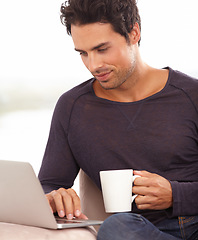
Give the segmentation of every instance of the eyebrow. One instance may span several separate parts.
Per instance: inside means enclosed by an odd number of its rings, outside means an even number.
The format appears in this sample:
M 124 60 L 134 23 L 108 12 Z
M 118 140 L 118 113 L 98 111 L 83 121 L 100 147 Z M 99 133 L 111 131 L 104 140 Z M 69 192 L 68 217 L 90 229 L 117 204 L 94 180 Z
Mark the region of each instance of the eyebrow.
M 96 46 L 95 45 L 92 49 L 91 47 L 91 51 L 96 50 L 104 46 L 109 44 L 109 42 L 103 42 L 105 43 L 101 43 Z M 86 52 L 83 50 L 75 48 L 75 51 L 80 52 Z

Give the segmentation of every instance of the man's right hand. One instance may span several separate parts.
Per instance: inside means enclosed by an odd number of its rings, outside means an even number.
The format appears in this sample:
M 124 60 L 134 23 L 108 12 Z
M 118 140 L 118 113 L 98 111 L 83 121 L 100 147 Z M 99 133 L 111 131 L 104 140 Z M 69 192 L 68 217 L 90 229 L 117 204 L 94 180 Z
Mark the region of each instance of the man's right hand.
M 47 194 L 46 195 L 47 198 L 53 213 L 57 212 L 60 218 L 65 216 L 68 218 L 66 219 L 71 219 L 74 217 L 82 219 L 87 219 L 87 217 L 81 212 L 81 208 L 80 199 L 78 195 L 76 193 L 72 188 L 68 189 L 60 188 L 57 190 L 55 190 Z

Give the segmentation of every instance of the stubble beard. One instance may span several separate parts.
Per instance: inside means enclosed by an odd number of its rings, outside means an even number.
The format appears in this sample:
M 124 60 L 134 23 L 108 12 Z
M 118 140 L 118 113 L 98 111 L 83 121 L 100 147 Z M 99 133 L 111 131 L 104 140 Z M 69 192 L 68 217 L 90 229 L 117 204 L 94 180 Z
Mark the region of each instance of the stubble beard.
M 127 80 L 131 79 L 135 66 L 133 63 L 130 67 L 116 73 L 114 69 L 112 72 L 115 75 L 110 78 L 112 79 L 105 81 L 107 82 L 102 82 L 98 81 L 101 87 L 106 90 L 111 90 L 116 89 L 120 87 L 125 83 L 127 82 Z M 135 84 L 135 80 L 134 83 L 132 84 Z

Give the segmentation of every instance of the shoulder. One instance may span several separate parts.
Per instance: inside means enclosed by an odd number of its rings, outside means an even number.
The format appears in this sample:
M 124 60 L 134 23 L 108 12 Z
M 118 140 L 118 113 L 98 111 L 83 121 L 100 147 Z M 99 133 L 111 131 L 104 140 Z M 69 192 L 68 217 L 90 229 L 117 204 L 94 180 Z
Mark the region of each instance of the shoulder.
M 53 117 L 52 121 L 57 123 L 58 122 L 65 126 L 66 125 L 69 123 L 70 116 L 74 105 L 77 100 L 82 96 L 86 94 L 88 94 L 92 92 L 92 83 L 93 79 L 90 79 L 86 81 L 68 91 L 61 95 L 57 102 L 54 110 Z
M 186 74 L 176 70 L 174 70 L 170 68 L 170 84 L 174 86 L 182 89 L 187 91 L 191 89 L 193 90 L 197 90 L 198 88 L 198 79 L 192 77 Z
M 64 108 L 65 110 L 72 107 L 76 100 L 80 98 L 82 96 L 91 92 L 92 90 L 92 83 L 93 79 L 90 79 L 80 84 L 73 88 L 61 95 L 57 102 L 56 107 L 57 108 Z
M 170 82 L 169 84 L 174 87 L 181 90 L 190 100 L 192 102 L 198 112 L 198 79 L 197 79 L 179 71 L 169 69 L 170 71 Z
M 73 102 L 81 96 L 88 93 L 92 91 L 92 83 L 93 79 L 90 79 L 80 84 L 73 88 L 61 95 L 58 101 L 58 103 L 63 102 L 65 103 L 65 101 L 69 103 L 69 102 Z

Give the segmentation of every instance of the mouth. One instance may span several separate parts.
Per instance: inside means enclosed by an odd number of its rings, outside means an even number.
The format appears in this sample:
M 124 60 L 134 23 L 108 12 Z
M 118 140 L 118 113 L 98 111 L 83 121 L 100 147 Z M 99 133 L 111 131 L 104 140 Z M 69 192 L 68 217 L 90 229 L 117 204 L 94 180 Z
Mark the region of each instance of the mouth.
M 99 81 L 103 82 L 107 81 L 112 71 L 108 71 L 110 72 L 102 73 L 95 75 L 95 78 Z

